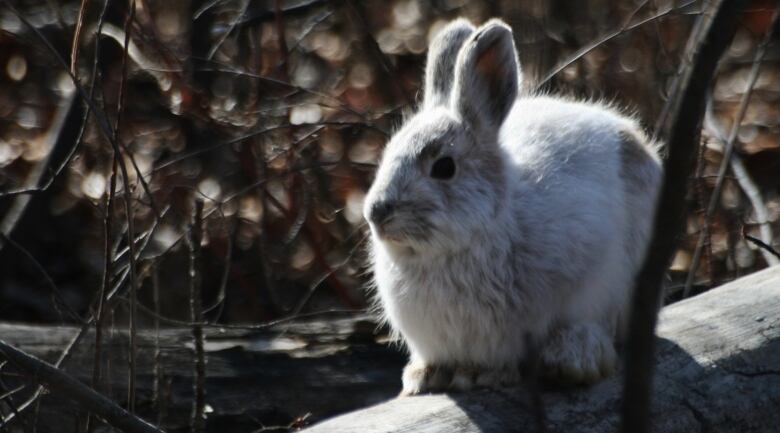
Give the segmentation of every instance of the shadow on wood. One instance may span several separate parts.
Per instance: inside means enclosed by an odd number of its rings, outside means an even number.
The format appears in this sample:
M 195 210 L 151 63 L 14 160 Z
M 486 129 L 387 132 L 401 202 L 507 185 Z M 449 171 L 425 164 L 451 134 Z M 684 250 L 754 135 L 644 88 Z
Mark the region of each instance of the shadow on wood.
M 657 333 L 659 337 L 652 412 L 653 431 L 666 433 L 706 431 L 711 432 L 775 431 L 780 422 L 780 312 L 780 267 L 774 267 L 741 279 L 666 308 L 661 313 Z M 530 397 L 523 387 L 494 391 L 486 390 L 461 394 L 445 394 L 400 398 L 324 422 L 304 431 L 314 433 L 327 432 L 354 433 L 393 432 L 534 432 L 538 429 L 530 405 Z M 617 432 L 620 426 L 621 381 L 618 374 L 591 388 L 562 391 L 545 391 L 542 396 L 546 414 L 545 426 L 552 432 Z

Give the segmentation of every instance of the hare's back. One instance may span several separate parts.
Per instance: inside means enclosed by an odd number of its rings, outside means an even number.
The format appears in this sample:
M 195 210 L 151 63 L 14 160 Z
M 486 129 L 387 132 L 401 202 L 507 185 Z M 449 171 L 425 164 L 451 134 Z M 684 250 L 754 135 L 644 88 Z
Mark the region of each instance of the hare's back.
M 636 137 L 640 152 L 646 153 L 652 157 L 654 150 L 646 143 L 641 129 L 635 120 L 606 105 L 592 102 L 583 102 L 551 97 L 526 97 L 518 99 L 502 127 L 501 142 L 515 161 L 531 169 L 554 171 L 561 170 L 580 175 L 618 173 L 621 155 L 627 136 Z
M 580 306 L 583 314 L 596 314 L 612 299 L 620 304 L 632 273 L 640 259 L 648 236 L 656 193 L 660 180 L 661 169 L 656 152 L 649 144 L 636 121 L 604 105 L 544 97 L 519 99 L 502 127 L 501 144 L 507 152 L 516 181 L 511 184 L 514 189 L 514 214 L 518 216 L 518 232 L 523 233 L 522 246 L 536 254 L 536 263 L 548 264 L 547 275 L 558 275 L 557 286 L 562 290 L 578 288 L 584 299 L 600 299 L 605 302 L 571 304 Z

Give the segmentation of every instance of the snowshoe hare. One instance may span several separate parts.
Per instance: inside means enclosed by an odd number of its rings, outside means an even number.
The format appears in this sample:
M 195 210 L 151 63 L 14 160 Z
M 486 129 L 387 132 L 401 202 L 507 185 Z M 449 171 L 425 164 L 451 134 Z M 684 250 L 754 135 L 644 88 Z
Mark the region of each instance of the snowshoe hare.
M 378 298 L 387 321 L 407 345 L 411 359 L 403 373 L 403 396 L 433 391 L 514 384 L 521 379 L 521 365 L 532 341 L 544 375 L 568 383 L 592 383 L 612 373 L 618 361 L 615 346 L 625 326 L 633 280 L 647 249 L 662 172 L 659 158 L 636 122 L 609 108 L 590 102 L 578 102 L 545 96 L 518 95 L 521 76 L 511 28 L 494 19 L 477 29 L 462 18 L 449 24 L 434 38 L 428 54 L 424 98 L 420 111 L 406 122 L 386 147 L 375 180 L 366 197 L 364 213 L 371 230 L 371 258 Z

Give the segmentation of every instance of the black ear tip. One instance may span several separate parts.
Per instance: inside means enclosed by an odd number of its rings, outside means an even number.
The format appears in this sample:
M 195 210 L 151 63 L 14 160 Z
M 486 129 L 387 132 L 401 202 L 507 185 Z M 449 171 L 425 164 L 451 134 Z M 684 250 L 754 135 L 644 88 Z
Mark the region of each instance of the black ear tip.
M 483 41 L 488 43 L 492 43 L 498 40 L 504 39 L 510 42 L 513 42 L 513 33 L 511 28 L 503 21 L 499 19 L 491 19 L 481 26 L 473 36 L 474 42 Z
M 511 33 L 511 27 L 504 21 L 499 18 L 491 18 L 482 25 L 481 28 L 490 29 L 503 29 L 503 31 L 507 31 Z

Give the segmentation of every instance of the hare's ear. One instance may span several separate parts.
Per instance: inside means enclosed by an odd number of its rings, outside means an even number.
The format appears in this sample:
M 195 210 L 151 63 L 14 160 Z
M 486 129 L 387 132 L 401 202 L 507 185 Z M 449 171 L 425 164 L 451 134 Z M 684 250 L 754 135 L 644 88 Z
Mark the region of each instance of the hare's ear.
M 463 119 L 481 132 L 492 132 L 496 134 L 517 98 L 520 78 L 520 69 L 511 29 L 502 21 L 493 19 L 482 26 L 465 42 L 458 55 L 455 70 L 455 82 L 450 102 L 451 106 Z
M 423 104 L 425 108 L 431 108 L 435 106 L 448 105 L 454 79 L 453 73 L 458 53 L 465 40 L 475 31 L 475 27 L 465 19 L 458 19 L 448 24 L 436 34 L 429 47 L 425 75 L 425 92 Z

